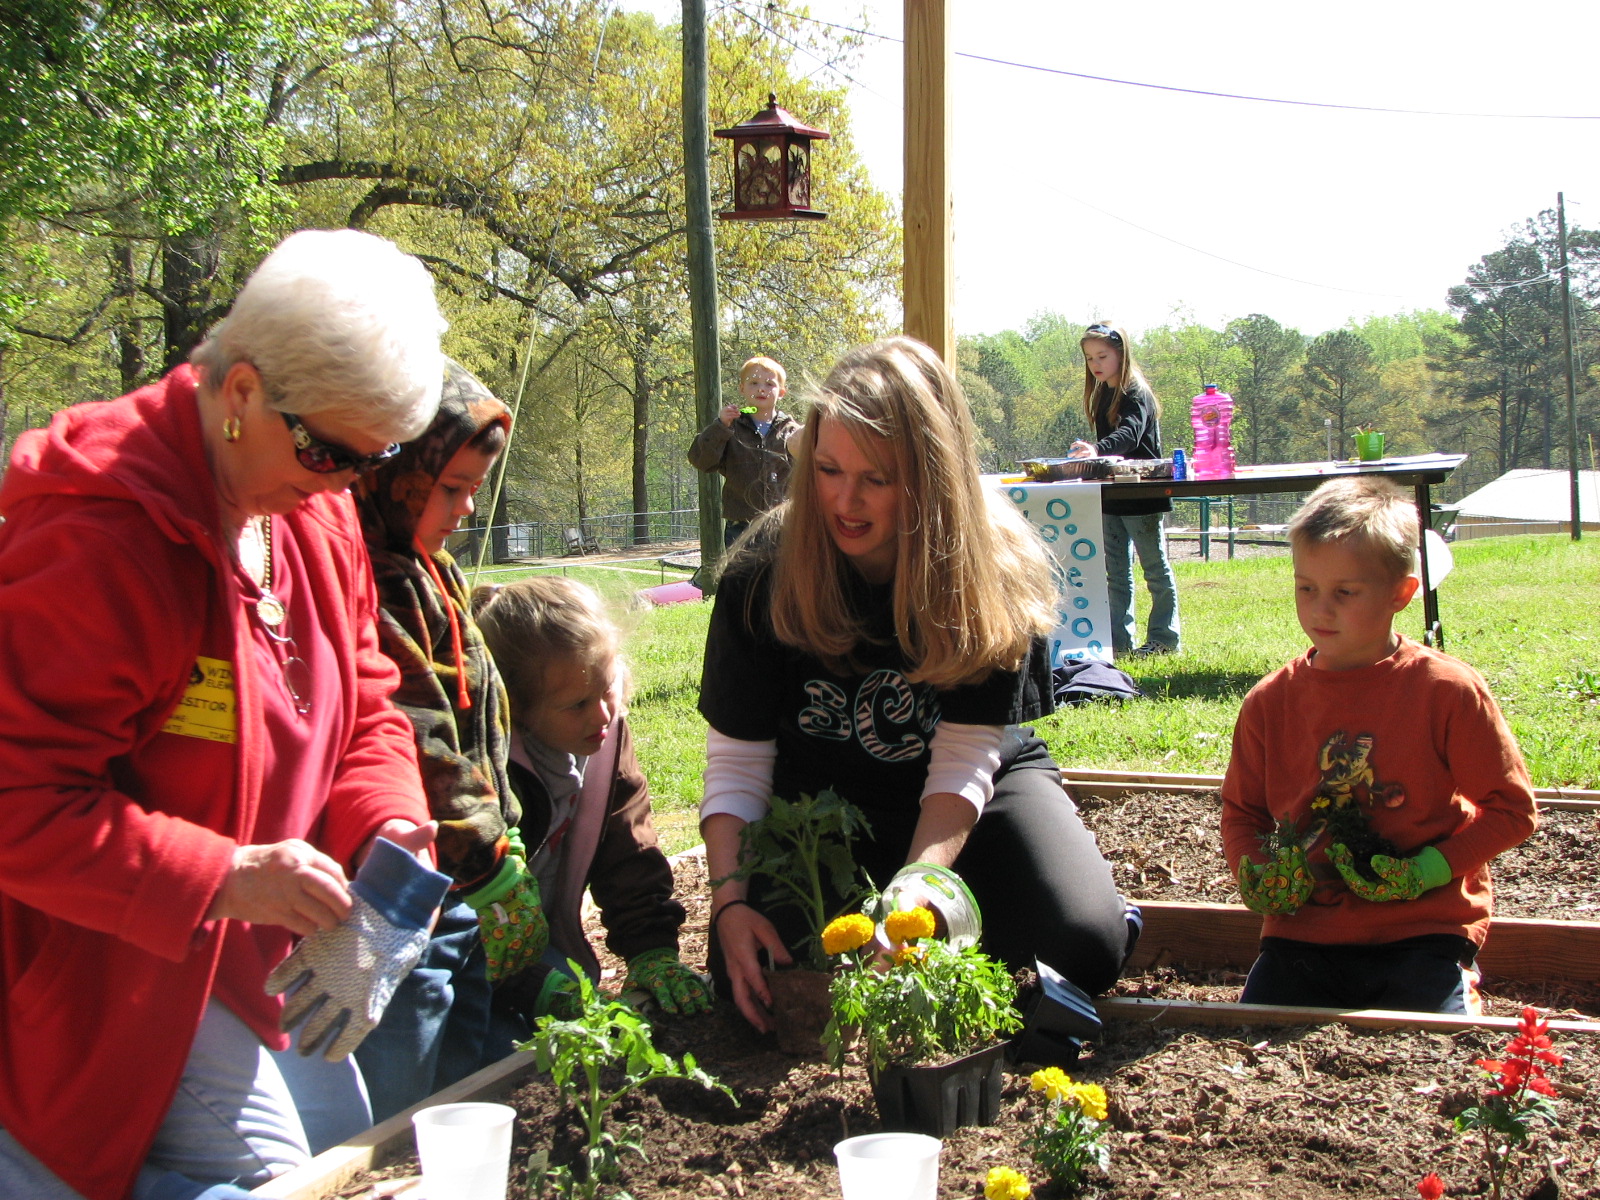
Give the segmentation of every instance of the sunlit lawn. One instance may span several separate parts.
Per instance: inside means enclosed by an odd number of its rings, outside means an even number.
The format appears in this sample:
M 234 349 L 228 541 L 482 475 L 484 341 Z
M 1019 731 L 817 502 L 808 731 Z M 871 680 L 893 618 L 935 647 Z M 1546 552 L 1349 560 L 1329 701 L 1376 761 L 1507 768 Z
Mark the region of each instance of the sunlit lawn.
M 1481 670 L 1501 703 L 1539 786 L 1600 787 L 1600 542 L 1592 536 L 1578 543 L 1556 536 L 1481 539 L 1453 545 L 1456 567 L 1439 592 L 1447 650 Z M 1234 720 L 1244 694 L 1257 679 L 1301 652 L 1306 644 L 1295 620 L 1287 557 L 1176 563 L 1184 643 L 1182 655 L 1121 663 L 1148 694 L 1143 701 L 1066 708 L 1035 726 L 1063 766 L 1219 774 L 1226 765 Z M 661 582 L 662 572 L 651 559 L 623 570 L 591 567 L 557 568 L 604 591 L 630 629 L 628 652 L 637 685 L 631 716 L 664 841 L 672 851 L 694 843 L 706 729 L 695 708 L 709 605 L 691 603 L 644 611 L 629 605 L 635 591 Z M 1400 617 L 1402 632 L 1421 638 L 1421 600 Z M 530 572 L 522 567 L 495 573 L 501 580 Z M 668 568 L 667 581 L 685 577 Z

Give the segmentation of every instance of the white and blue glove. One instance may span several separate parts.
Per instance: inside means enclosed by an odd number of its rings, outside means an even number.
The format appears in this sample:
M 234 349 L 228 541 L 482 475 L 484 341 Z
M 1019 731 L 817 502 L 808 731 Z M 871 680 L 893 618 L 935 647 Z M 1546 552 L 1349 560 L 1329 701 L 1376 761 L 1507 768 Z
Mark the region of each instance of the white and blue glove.
M 351 886 L 354 910 L 339 926 L 310 934 L 269 975 L 265 989 L 268 996 L 288 993 L 279 1027 L 288 1032 L 305 1020 L 298 1051 L 307 1056 L 320 1049 L 329 1062 L 345 1059 L 378 1023 L 399 982 L 412 970 L 428 944 L 430 919 L 452 883 L 449 877 L 426 868 L 417 858 L 386 839 L 378 838 Z

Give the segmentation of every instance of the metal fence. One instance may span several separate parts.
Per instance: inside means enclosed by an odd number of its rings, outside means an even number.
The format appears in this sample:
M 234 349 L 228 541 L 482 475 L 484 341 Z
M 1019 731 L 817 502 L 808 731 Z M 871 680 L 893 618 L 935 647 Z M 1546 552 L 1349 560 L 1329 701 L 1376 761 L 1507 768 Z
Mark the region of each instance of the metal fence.
M 652 512 L 610 514 L 565 522 L 555 521 L 524 522 L 462 531 L 449 548 L 460 559 L 475 557 L 480 539 L 490 537 L 493 560 L 499 562 L 531 558 L 543 558 L 623 552 L 645 546 L 676 544 L 700 539 L 698 509 L 684 509 Z

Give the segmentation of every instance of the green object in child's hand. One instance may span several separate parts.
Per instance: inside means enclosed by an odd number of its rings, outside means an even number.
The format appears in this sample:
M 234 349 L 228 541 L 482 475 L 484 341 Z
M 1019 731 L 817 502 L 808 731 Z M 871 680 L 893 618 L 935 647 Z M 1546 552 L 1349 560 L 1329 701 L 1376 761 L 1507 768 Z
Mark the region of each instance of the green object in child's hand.
M 1278 849 L 1266 864 L 1258 866 L 1242 856 L 1238 868 L 1238 883 L 1241 897 L 1248 908 L 1261 915 L 1289 916 L 1308 901 L 1313 891 L 1313 881 L 1304 850 L 1298 844 Z
M 1357 872 L 1351 853 L 1344 844 L 1334 843 L 1329 850 L 1329 858 L 1354 894 L 1371 902 L 1414 900 L 1429 890 L 1447 884 L 1452 877 L 1448 862 L 1436 847 L 1426 847 L 1414 856 L 1403 859 L 1375 853 L 1370 860 L 1372 869 L 1380 878 L 1378 882 L 1367 880 Z
M 743 414 L 747 414 L 752 415 L 758 413 L 758 408 L 754 406 L 742 406 L 739 411 Z

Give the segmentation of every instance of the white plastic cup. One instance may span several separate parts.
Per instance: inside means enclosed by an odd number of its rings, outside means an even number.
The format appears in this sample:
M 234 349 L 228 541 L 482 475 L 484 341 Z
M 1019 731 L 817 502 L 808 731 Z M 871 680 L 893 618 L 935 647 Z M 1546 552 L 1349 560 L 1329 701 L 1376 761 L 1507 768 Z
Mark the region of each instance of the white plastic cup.
M 836 1144 L 834 1150 L 838 1166 L 842 1200 L 936 1200 L 941 1140 L 924 1134 L 888 1132 L 853 1137 Z
M 470 1102 L 431 1106 L 417 1111 L 412 1117 L 423 1184 L 423 1194 L 429 1200 L 507 1200 L 513 1126 L 517 1110 L 502 1104 Z

